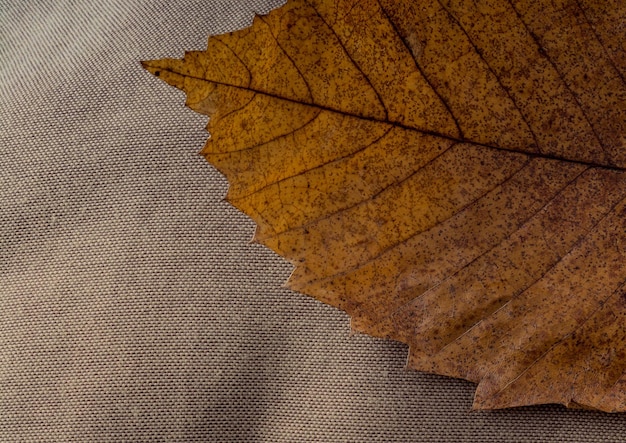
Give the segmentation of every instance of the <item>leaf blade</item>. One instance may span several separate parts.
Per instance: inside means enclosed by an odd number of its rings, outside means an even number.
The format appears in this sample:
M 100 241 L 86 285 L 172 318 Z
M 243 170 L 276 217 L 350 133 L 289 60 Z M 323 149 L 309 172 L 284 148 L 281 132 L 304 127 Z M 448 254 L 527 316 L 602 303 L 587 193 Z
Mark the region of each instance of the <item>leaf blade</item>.
M 146 68 L 187 93 L 189 107 L 210 116 L 207 129 L 213 134 L 202 154 L 230 179 L 229 201 L 258 222 L 255 239 L 296 264 L 289 286 L 349 312 L 354 330 L 402 341 L 410 345 L 409 366 L 479 382 L 474 408 L 494 408 L 548 402 L 591 407 L 609 411 L 626 410 L 621 389 L 626 358 L 622 347 L 604 344 L 604 351 L 591 355 L 580 343 L 605 343 L 604 336 L 620 337 L 623 314 L 619 289 L 626 279 L 625 169 L 626 96 L 619 51 L 600 23 L 621 34 L 615 18 L 626 16 L 626 7 L 606 14 L 595 3 L 564 2 L 561 9 L 546 4 L 542 16 L 532 3 L 494 0 L 478 4 L 465 1 L 369 1 L 295 0 L 264 18 L 257 18 L 248 31 L 210 39 L 207 51 L 188 53 L 182 61 L 145 61 Z M 574 51 L 589 48 L 578 65 L 572 61 Z M 546 393 L 544 379 L 558 387 Z

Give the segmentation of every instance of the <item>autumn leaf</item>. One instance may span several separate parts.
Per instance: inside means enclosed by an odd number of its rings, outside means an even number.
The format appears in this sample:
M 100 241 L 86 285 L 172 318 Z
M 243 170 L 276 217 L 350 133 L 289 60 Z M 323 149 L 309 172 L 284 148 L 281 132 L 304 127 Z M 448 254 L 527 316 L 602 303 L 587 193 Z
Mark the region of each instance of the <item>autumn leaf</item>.
M 545 403 L 559 403 L 611 411 L 626 411 L 626 25 L 626 3 L 620 0 L 488 0 L 289 0 L 287 5 L 255 20 L 251 28 L 226 35 L 211 37 L 206 51 L 186 53 L 184 59 L 143 62 L 148 71 L 187 93 L 187 106 L 210 117 L 208 128 L 211 135 L 202 155 L 229 178 L 228 201 L 254 219 L 259 227 L 254 238 L 296 265 L 288 286 L 350 313 L 353 330 L 409 344 L 408 367 L 478 382 L 474 408 L 486 409 Z

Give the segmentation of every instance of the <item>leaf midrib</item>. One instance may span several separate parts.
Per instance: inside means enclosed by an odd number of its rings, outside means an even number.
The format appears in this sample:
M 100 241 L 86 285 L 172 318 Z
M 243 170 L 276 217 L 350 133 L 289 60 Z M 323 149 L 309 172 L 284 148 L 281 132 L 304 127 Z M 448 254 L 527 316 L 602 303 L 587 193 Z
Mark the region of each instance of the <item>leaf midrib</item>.
M 282 100 L 300 105 L 314 107 L 326 111 L 359 119 L 391 125 L 407 130 L 415 131 L 422 134 L 433 136 L 449 140 L 456 143 L 468 143 L 499 151 L 513 152 L 525 155 L 534 158 L 540 158 L 560 161 L 593 167 L 622 172 L 626 171 L 626 167 L 614 166 L 580 160 L 571 159 L 555 155 L 534 153 L 514 148 L 505 148 L 468 139 L 456 137 L 435 131 L 409 126 L 397 121 L 379 119 L 372 117 L 349 113 L 338 109 L 315 103 L 308 103 L 299 101 L 288 97 L 284 97 L 254 88 L 240 86 L 183 73 L 163 67 L 159 67 L 158 70 L 205 82 L 264 95 L 275 99 Z

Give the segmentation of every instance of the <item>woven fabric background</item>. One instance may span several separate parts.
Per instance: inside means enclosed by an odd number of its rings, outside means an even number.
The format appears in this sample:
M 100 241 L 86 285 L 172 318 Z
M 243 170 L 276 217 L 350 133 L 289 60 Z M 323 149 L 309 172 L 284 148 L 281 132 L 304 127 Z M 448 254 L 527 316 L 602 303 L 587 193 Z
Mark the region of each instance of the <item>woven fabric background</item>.
M 141 70 L 139 60 L 182 56 L 184 50 L 204 49 L 207 36 L 249 25 L 253 11 L 266 12 L 280 0 L 111 0 L 104 2 L 69 0 L 3 0 L 0 5 L 0 441 L 5 442 L 376 442 L 625 442 L 626 416 L 567 410 L 555 405 L 489 412 L 470 412 L 473 385 L 462 381 L 404 370 L 406 349 L 400 344 L 350 334 L 345 314 L 282 287 L 292 268 L 262 246 L 248 244 L 254 229 L 252 222 L 222 201 L 228 186 L 224 179 L 197 154 L 207 137 L 204 118 L 183 107 L 184 96 Z

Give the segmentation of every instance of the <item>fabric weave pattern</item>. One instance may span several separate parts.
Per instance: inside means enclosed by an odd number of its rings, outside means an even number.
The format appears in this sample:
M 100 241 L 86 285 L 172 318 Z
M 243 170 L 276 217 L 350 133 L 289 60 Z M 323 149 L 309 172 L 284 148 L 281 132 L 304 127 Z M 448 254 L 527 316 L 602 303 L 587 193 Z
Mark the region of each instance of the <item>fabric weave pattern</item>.
M 617 442 L 626 440 L 626 417 L 546 406 L 491 412 L 469 412 L 473 387 L 467 382 L 404 370 L 406 349 L 400 344 L 349 334 L 347 315 L 282 287 L 292 267 L 260 245 L 248 244 L 254 229 L 252 222 L 222 200 L 228 187 L 224 178 L 197 154 L 207 137 L 204 118 L 183 107 L 184 96 L 141 70 L 139 60 L 182 56 L 184 50 L 204 49 L 207 36 L 248 26 L 254 12 L 265 13 L 282 2 L 278 0 L 200 0 L 25 1 L 10 0 L 0 5 L 0 304 L 0 442 L 140 442 L 144 441 L 275 442 L 580 442 Z

